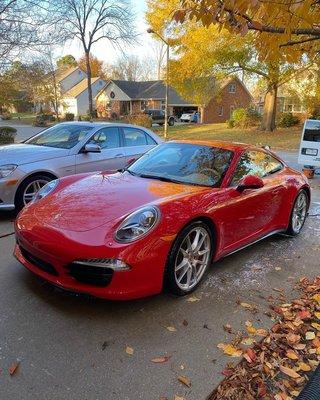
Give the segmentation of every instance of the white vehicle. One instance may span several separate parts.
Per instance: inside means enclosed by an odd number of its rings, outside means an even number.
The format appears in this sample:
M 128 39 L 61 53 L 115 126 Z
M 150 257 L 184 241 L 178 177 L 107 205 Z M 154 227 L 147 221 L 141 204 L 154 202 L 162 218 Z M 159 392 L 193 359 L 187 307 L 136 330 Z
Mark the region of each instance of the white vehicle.
M 320 120 L 313 120 L 310 119 L 306 120 L 303 128 L 299 152 L 298 163 L 305 166 L 311 166 L 316 168 L 320 168 Z
M 183 122 L 194 122 L 196 111 L 190 111 L 192 112 L 184 113 L 182 114 L 180 118 L 180 121 Z

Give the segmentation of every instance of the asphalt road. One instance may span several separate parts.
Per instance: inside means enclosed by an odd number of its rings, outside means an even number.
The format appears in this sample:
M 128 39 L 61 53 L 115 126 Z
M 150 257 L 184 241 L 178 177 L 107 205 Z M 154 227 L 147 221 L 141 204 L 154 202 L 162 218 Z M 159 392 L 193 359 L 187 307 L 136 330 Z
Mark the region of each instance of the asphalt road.
M 278 295 L 272 288 L 283 288 L 289 297 L 292 293 L 293 282 L 303 276 L 314 276 L 319 273 L 320 227 L 320 217 L 308 217 L 303 233 L 295 238 L 273 237 L 220 261 L 212 267 L 204 283 L 195 294 L 197 301 L 189 302 L 187 298 L 174 298 L 164 294 L 138 301 L 124 302 L 111 302 L 65 293 L 50 287 L 25 270 L 12 256 L 14 236 L 0 238 L 0 399 L 21 400 L 159 400 L 161 396 L 173 400 L 175 395 L 183 396 L 187 400 L 204 400 L 222 378 L 221 372 L 226 363 L 237 359 L 226 358 L 217 347 L 217 343 L 230 341 L 230 335 L 223 330 L 223 325 L 230 324 L 235 331 L 244 329 L 245 321 L 251 320 L 256 327 L 270 327 L 272 322 L 262 313 L 269 307 L 263 297 Z M 314 188 L 311 214 L 320 213 L 320 182 L 318 178 L 312 184 Z M 0 217 L 0 235 L 12 232 L 13 215 L 3 213 Z M 259 306 L 259 314 L 253 315 L 237 304 L 237 299 Z M 169 362 L 154 365 L 150 359 L 165 355 L 170 356 Z M 180 374 L 190 378 L 192 386 L 188 389 L 177 380 Z M 13 376 L 9 376 L 9 367 L 19 359 L 21 365 Z M 135 350 L 133 355 L 128 355 L 125 350 L 128 345 Z M 176 327 L 176 331 L 170 333 L 168 326 Z M 287 154 L 289 162 L 293 155 Z

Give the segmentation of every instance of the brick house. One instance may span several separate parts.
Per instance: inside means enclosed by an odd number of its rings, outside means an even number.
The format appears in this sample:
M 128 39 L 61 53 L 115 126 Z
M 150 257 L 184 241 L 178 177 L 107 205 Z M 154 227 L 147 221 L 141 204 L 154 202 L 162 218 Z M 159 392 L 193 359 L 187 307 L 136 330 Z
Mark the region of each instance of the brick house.
M 138 82 L 118 80 L 109 80 L 95 98 L 98 115 L 101 117 L 118 118 L 124 115 L 142 113 L 145 109 L 164 109 L 165 105 L 165 83 L 162 81 L 150 81 Z M 224 122 L 229 119 L 234 109 L 241 107 L 248 107 L 252 101 L 252 97 L 250 93 L 243 83 L 236 77 L 231 77 L 220 83 L 220 88 L 219 93 L 212 97 L 206 106 L 195 104 L 181 97 L 174 88 L 169 87 L 169 113 L 178 117 L 178 119 L 183 112 L 200 111 L 201 117 L 203 123 L 213 123 Z

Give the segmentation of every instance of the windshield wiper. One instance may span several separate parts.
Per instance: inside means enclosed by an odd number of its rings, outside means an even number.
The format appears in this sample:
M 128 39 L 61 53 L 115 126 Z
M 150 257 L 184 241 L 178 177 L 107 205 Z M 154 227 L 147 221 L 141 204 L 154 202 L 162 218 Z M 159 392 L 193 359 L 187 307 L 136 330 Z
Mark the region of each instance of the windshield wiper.
M 184 183 L 178 180 L 173 179 L 168 177 L 155 175 L 143 174 L 137 174 L 137 176 L 144 178 L 150 179 L 154 179 L 166 182 L 178 183 L 179 184 L 184 184 Z

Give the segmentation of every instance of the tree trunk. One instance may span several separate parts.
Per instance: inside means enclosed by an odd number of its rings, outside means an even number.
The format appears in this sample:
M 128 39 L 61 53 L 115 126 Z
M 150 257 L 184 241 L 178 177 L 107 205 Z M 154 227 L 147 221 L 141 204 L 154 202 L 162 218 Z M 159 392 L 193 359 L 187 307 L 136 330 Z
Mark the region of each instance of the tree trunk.
M 268 89 L 265 97 L 263 114 L 262 125 L 262 129 L 266 131 L 272 132 L 275 129 L 276 125 L 275 121 L 276 121 L 277 98 L 278 85 L 276 84 L 272 84 L 268 86 Z
M 92 95 L 91 78 L 92 76 L 90 62 L 90 52 L 88 51 L 85 52 L 86 66 L 87 79 L 88 93 L 89 111 L 89 115 L 94 118 L 93 101 Z

